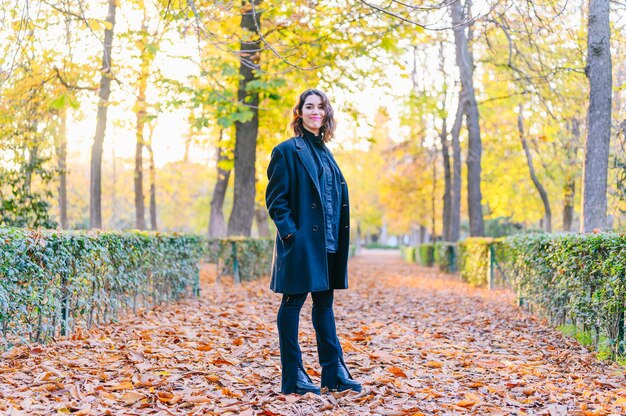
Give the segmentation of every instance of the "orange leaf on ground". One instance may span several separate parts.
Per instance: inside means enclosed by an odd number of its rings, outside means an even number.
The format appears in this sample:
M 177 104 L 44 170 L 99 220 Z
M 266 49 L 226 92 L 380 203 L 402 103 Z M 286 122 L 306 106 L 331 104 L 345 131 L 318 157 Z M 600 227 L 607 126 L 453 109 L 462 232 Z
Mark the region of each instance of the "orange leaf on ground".
M 398 377 L 402 377 L 407 378 L 407 376 L 406 374 L 401 368 L 397 367 L 389 367 L 388 370 L 393 374 Z
M 27 414 L 54 415 L 62 412 L 87 415 L 126 414 L 232 414 L 271 416 L 301 414 L 326 416 L 423 415 L 443 414 L 512 415 L 534 412 L 542 415 L 603 416 L 623 414 L 626 407 L 626 382 L 617 367 L 600 362 L 575 341 L 567 338 L 516 306 L 514 293 L 473 288 L 455 277 L 440 274 L 436 269 L 403 263 L 396 252 L 365 253 L 350 260 L 352 290 L 337 292 L 334 308 L 337 318 L 337 330 L 351 375 L 363 384 L 362 394 L 350 391 L 321 395 L 282 395 L 280 391 L 281 369 L 275 316 L 281 299 L 269 293 L 267 278 L 239 285 L 220 283 L 205 284 L 199 298 L 161 305 L 137 315 L 129 314 L 116 323 L 96 326 L 79 337 L 16 350 L 5 357 L 25 356 L 21 359 L 0 360 L 0 414 L 9 416 Z M 301 313 L 300 341 L 305 369 L 318 386 L 321 369 L 317 362 L 316 339 L 310 316 L 310 302 Z M 349 341 L 350 335 L 357 335 L 360 340 Z
M 120 383 L 109 388 L 111 390 L 130 390 L 134 388 L 133 384 L 129 381 L 125 381 L 125 382 Z
M 145 397 L 144 395 L 133 391 L 128 391 L 124 393 L 120 399 L 124 402 L 129 405 L 131 405 Z
M 626 397 L 622 396 L 623 397 L 618 397 L 613 404 L 615 406 L 621 406 L 626 407 Z
M 425 367 L 434 368 L 442 368 L 444 364 L 440 362 L 436 361 L 430 361 L 423 365 L 427 366 Z

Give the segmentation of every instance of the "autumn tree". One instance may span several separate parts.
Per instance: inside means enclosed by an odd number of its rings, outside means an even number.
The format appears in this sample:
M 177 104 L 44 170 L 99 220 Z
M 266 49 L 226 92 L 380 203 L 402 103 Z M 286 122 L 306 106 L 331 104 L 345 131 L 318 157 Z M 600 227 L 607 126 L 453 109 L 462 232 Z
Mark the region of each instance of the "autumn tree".
M 523 107 L 520 103 L 518 107 L 518 112 L 517 125 L 520 139 L 526 158 L 529 170 L 530 177 L 540 196 L 544 207 L 545 214 L 544 218 L 545 222 L 545 232 L 552 232 L 552 216 L 548 194 L 536 174 L 531 151 L 528 144 L 524 126 Z
M 25 51 L 20 61 L 13 70 L 10 80 L 3 83 L 0 89 L 3 98 L 0 104 L 0 168 L 0 225 L 20 227 L 52 227 L 56 225 L 49 212 L 51 190 L 49 186 L 57 171 L 49 162 L 52 156 L 51 137 L 54 133 L 53 113 L 49 108 L 49 104 L 53 99 L 53 82 L 56 78 L 35 55 L 35 46 L 31 44 Z
M 262 2 L 259 0 L 251 0 L 244 2 L 241 11 L 241 26 L 243 33 L 240 45 L 240 66 L 239 70 L 240 78 L 237 97 L 239 102 L 250 107 L 250 120 L 235 122 L 235 129 L 234 202 L 228 225 L 227 235 L 238 235 L 249 236 L 254 214 L 256 149 L 258 130 L 258 115 L 259 95 L 254 86 L 253 82 L 256 77 L 255 71 L 258 70 L 261 53 L 260 47 L 261 43 L 259 36 L 261 12 L 257 12 L 256 7 Z
M 611 129 L 612 95 L 612 68 L 610 44 L 610 0 L 589 0 L 588 6 L 587 47 L 587 63 L 585 71 L 589 81 L 589 102 L 587 116 L 587 135 L 585 145 L 585 154 L 583 168 L 582 209 L 581 232 L 590 232 L 596 229 L 604 230 L 607 226 L 607 178 Z
M 581 161 L 578 157 L 582 133 L 587 127 L 581 114 L 586 110 L 584 103 L 587 92 L 582 78 L 585 61 L 583 50 L 587 35 L 583 26 L 572 25 L 572 22 L 583 21 L 585 16 L 578 5 L 561 2 L 553 2 L 540 7 L 523 3 L 497 9 L 493 20 L 495 32 L 502 32 L 504 42 L 500 44 L 495 35 L 488 35 L 485 40 L 493 54 L 493 61 L 502 75 L 508 73 L 508 78 L 517 88 L 513 90 L 508 89 L 509 97 L 504 90 L 497 98 L 505 105 L 516 106 L 523 102 L 530 127 L 528 131 L 540 132 L 528 136 L 531 151 L 538 162 L 536 171 L 538 176 L 544 176 L 543 183 L 550 198 L 556 202 L 562 202 L 562 229 L 569 232 L 575 219 L 574 201 L 578 193 Z
M 102 177 L 102 162 L 103 146 L 105 135 L 110 92 L 111 92 L 111 82 L 113 77 L 112 66 L 112 50 L 113 34 L 117 4 L 117 0 L 108 0 L 108 12 L 105 25 L 101 73 L 96 127 L 91 154 L 90 206 L 90 228 L 102 228 L 102 216 L 101 199 L 102 191 L 101 187 Z
M 468 131 L 468 155 L 466 160 L 468 172 L 467 176 L 468 204 L 470 231 L 471 236 L 484 236 L 484 228 L 482 208 L 481 177 L 481 163 L 482 145 L 481 141 L 478 106 L 474 89 L 473 75 L 474 65 L 473 58 L 466 32 L 468 25 L 468 11 L 463 12 L 463 6 L 460 1 L 454 1 L 449 6 L 452 19 L 456 49 L 456 59 L 460 74 L 462 103 Z

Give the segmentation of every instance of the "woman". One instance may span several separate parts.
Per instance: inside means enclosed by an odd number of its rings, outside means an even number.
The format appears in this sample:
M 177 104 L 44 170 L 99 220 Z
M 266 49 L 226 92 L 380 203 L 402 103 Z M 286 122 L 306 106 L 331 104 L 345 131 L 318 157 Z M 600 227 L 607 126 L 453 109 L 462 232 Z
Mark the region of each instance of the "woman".
M 334 289 L 347 289 L 347 266 L 349 246 L 349 214 L 348 189 L 344 178 L 331 153 L 325 145 L 334 137 L 335 124 L 332 107 L 326 95 L 318 90 L 310 89 L 303 92 L 293 110 L 293 119 L 290 124 L 295 136 L 274 147 L 268 169 L 268 184 L 266 192 L 266 202 L 269 214 L 277 228 L 272 270 L 271 289 L 283 295 L 277 318 L 282 369 L 282 393 L 320 394 L 320 389 L 314 385 L 305 371 L 298 342 L 299 313 L 310 291 L 313 301 L 312 320 L 316 333 L 318 354 L 321 367 L 321 387 L 339 391 L 350 389 L 360 392 L 362 386 L 352 379 L 346 367 L 339 341 L 336 334 L 333 306 Z

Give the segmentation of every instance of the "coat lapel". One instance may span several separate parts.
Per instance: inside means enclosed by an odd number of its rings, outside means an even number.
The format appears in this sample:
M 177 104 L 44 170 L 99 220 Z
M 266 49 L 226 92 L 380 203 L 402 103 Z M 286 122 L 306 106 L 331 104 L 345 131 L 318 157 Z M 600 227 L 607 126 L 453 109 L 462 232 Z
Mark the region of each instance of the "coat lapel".
M 313 158 L 308 148 L 304 142 L 304 138 L 296 136 L 295 139 L 296 146 L 298 155 L 307 172 L 312 180 L 319 195 L 321 200 L 321 195 L 319 181 L 318 177 L 315 174 L 315 164 Z

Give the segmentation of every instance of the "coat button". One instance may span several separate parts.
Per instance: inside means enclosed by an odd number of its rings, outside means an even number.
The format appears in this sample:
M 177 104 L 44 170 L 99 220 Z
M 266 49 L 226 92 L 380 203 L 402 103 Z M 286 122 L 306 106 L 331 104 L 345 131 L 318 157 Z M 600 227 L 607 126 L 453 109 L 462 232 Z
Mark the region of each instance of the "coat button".
M 318 229 L 319 229 L 317 225 L 315 225 L 312 227 L 313 231 L 318 231 Z
M 347 204 L 343 204 L 343 207 L 347 207 Z
M 311 208 L 314 209 L 318 208 L 317 207 L 317 205 L 315 202 L 311 204 Z
M 350 227 L 346 225 L 344 228 L 347 229 Z

